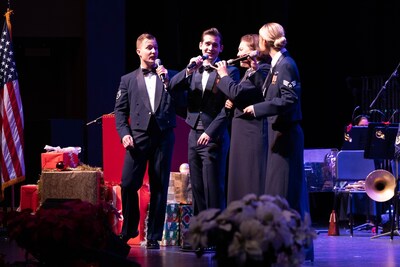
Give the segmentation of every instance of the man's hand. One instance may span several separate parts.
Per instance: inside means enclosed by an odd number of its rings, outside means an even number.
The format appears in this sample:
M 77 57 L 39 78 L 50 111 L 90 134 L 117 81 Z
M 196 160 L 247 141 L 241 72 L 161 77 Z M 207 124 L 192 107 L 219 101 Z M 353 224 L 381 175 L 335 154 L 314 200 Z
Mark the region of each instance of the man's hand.
M 209 142 L 210 138 L 205 132 L 203 133 L 202 133 L 197 142 L 198 145 L 207 145 Z
M 122 139 L 122 143 L 124 148 L 126 149 L 130 149 L 134 148 L 134 146 L 133 137 L 130 135 L 125 135 Z

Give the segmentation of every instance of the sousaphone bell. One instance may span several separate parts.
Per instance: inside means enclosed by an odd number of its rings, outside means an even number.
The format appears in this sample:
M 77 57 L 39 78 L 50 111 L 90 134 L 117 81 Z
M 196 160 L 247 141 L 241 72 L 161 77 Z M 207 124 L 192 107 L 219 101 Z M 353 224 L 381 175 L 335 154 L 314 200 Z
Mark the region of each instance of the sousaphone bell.
M 380 202 L 384 202 L 390 200 L 394 196 L 396 184 L 396 179 L 389 171 L 381 169 L 377 169 L 368 174 L 365 181 L 365 189 L 366 193 L 369 197 L 375 201 Z

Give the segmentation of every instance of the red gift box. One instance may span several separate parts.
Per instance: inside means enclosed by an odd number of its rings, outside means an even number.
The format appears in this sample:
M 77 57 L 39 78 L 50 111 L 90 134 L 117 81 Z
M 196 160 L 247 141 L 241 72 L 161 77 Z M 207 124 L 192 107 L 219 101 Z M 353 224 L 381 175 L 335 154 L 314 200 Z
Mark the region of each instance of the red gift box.
M 77 168 L 75 167 L 77 167 L 79 163 L 78 154 L 70 152 L 47 152 L 41 154 L 41 162 L 42 170 L 49 169 L 56 169 L 56 164 L 60 162 L 63 162 L 65 167 Z
M 20 188 L 20 205 L 18 209 L 20 211 L 26 209 L 30 209 L 34 212 L 36 211 L 39 205 L 38 185 L 34 184 L 30 184 L 28 185 L 22 185 Z
M 128 244 L 139 244 L 145 240 L 145 227 L 148 207 L 150 200 L 150 194 L 147 174 L 146 173 L 142 187 L 138 190 L 140 210 L 139 235 L 135 238 L 129 240 Z M 106 198 L 108 202 L 111 202 L 114 207 L 117 211 L 122 217 L 122 210 L 121 189 L 120 185 L 116 185 L 112 183 L 106 183 L 108 193 Z M 115 234 L 120 234 L 122 227 L 123 217 L 119 218 L 117 216 L 113 216 L 110 219 L 111 226 Z
M 121 189 L 120 185 L 115 185 L 107 184 L 107 191 L 108 193 L 106 198 L 109 203 L 115 208 L 115 212 L 118 213 L 119 217 L 118 218 L 117 214 L 112 214 L 110 218 L 109 217 L 111 227 L 114 233 L 118 235 L 121 232 L 123 220 L 122 213 Z
M 146 172 L 142 186 L 138 191 L 139 197 L 140 213 L 139 232 L 139 236 L 129 241 L 128 244 L 139 244 L 143 241 L 144 241 L 146 236 L 146 232 L 145 229 L 147 216 L 149 203 L 150 201 L 150 194 L 148 178 L 147 172 Z

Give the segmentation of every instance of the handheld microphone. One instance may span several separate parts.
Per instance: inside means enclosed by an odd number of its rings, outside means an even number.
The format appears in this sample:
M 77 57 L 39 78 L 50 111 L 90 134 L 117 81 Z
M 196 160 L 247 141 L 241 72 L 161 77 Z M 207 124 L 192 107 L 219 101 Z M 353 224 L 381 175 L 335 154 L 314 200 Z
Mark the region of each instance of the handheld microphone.
M 160 59 L 156 59 L 155 62 L 155 63 L 158 68 L 161 64 L 162 66 L 161 60 Z M 164 83 L 165 81 L 165 74 L 162 74 L 159 76 L 162 82 Z
M 245 60 L 246 59 L 250 57 L 256 57 L 258 55 L 258 51 L 256 50 L 254 51 L 253 51 L 246 55 L 244 55 L 235 59 L 231 59 L 227 61 L 228 66 L 229 65 L 232 65 L 239 61 Z
M 187 70 L 188 68 L 189 70 L 197 66 L 196 62 L 194 62 L 196 61 L 192 62 L 187 66 Z M 208 54 L 204 54 L 203 56 L 202 54 L 202 59 L 204 60 L 208 59 L 209 55 L 208 57 Z

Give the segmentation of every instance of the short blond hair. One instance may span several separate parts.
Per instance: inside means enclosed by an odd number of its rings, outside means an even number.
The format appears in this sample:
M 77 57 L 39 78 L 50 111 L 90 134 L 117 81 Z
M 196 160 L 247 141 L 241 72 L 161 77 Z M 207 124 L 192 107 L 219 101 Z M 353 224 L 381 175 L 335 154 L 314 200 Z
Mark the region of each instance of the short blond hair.
M 139 49 L 143 41 L 147 39 L 150 40 L 156 40 L 155 36 L 151 35 L 153 34 L 148 33 L 144 33 L 140 35 L 137 39 L 136 44 L 136 48 Z

